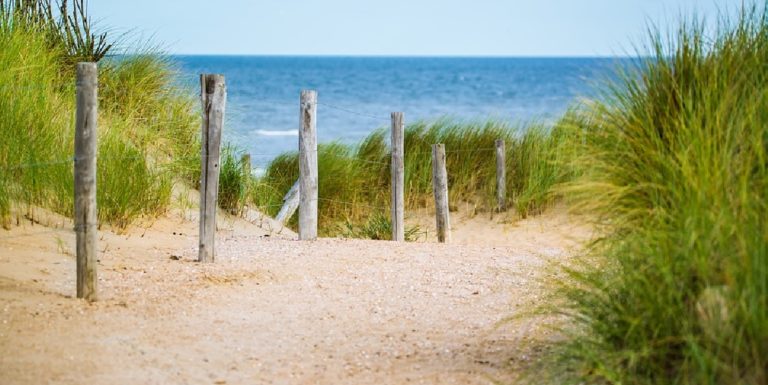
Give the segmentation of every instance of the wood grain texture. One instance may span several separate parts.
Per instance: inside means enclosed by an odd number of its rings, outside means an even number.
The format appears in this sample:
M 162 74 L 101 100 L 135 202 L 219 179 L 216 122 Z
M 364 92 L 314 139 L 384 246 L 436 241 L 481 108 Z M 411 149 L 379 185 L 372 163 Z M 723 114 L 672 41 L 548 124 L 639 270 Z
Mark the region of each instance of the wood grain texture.
M 75 158 L 74 166 L 75 202 L 74 212 L 75 218 L 74 223 L 76 235 L 77 284 L 77 297 L 92 301 L 97 300 L 97 246 L 98 232 L 96 190 L 97 160 L 98 76 L 98 71 L 96 63 L 77 63 L 76 94 Z
M 217 204 L 220 168 L 221 139 L 226 105 L 226 88 L 224 76 L 215 74 L 202 74 L 200 78 L 201 84 L 202 120 L 201 161 L 200 210 L 200 229 L 198 262 L 215 262 L 215 237 Z
M 495 141 L 496 159 L 496 187 L 497 209 L 499 211 L 506 211 L 506 157 L 505 142 L 502 138 Z
M 275 219 L 282 224 L 285 224 L 293 215 L 296 211 L 299 206 L 300 200 L 299 198 L 300 180 L 297 179 L 296 181 L 286 194 L 283 199 L 283 205 L 280 210 Z
M 299 142 L 299 157 L 300 179 L 299 193 L 300 197 L 299 208 L 299 240 L 317 240 L 318 212 L 318 179 L 316 118 L 317 110 L 317 92 L 312 90 L 302 90 L 300 97 L 300 119 Z
M 444 144 L 432 144 L 432 160 L 433 188 L 436 211 L 436 223 L 438 242 L 445 243 L 450 243 L 451 239 L 451 234 L 449 213 L 448 192 L 448 181 L 445 160 L 445 149 Z
M 404 112 L 393 112 L 391 115 L 391 206 L 392 241 L 402 242 L 405 240 L 404 219 Z

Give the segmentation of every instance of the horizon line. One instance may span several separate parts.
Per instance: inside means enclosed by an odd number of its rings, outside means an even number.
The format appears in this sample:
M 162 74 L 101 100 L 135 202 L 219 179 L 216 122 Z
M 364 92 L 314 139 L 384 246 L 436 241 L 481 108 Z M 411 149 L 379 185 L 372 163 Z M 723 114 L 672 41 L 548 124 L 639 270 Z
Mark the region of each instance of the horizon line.
M 239 53 L 166 53 L 170 56 L 205 56 L 210 57 L 214 56 L 235 57 L 275 57 L 298 58 L 467 58 L 490 59 L 577 59 L 634 59 L 642 56 L 636 55 L 476 55 L 472 54 L 468 55 L 452 54 L 261 54 Z

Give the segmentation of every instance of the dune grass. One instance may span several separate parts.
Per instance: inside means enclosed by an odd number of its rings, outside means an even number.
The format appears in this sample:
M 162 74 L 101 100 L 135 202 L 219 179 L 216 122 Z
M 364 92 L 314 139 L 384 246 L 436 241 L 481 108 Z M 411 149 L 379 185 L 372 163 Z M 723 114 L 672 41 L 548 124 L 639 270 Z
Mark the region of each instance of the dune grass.
M 200 165 L 197 107 L 194 98 L 174 85 L 173 64 L 155 52 L 126 56 L 104 57 L 114 46 L 105 34 L 92 33 L 89 18 L 57 18 L 52 1 L 42 0 L 20 3 L 1 0 L 0 63 L 8 70 L 0 74 L 3 86 L 0 90 L 0 129 L 11 139 L 0 144 L 0 217 L 6 226 L 10 223 L 11 205 L 44 207 L 71 216 L 73 183 L 72 172 L 74 93 L 74 63 L 79 60 L 99 60 L 99 140 L 98 183 L 99 219 L 122 228 L 141 215 L 158 215 L 168 208 L 172 183 L 180 181 L 190 186 L 199 185 Z M 539 211 L 550 199 L 549 188 L 556 180 L 557 169 L 553 166 L 555 142 L 548 126 L 533 125 L 520 132 L 503 122 L 455 122 L 448 119 L 430 123 L 420 122 L 409 126 L 406 132 L 406 176 L 408 208 L 431 205 L 431 143 L 446 143 L 452 207 L 464 202 L 482 212 L 492 209 L 494 192 L 494 139 L 507 139 L 510 200 L 523 216 Z M 383 129 L 373 133 L 356 147 L 333 143 L 320 145 L 320 222 L 323 235 L 359 235 L 382 236 L 383 218 L 389 218 L 389 163 L 388 132 Z M 286 154 L 273 160 L 265 177 L 255 180 L 244 173 L 239 150 L 231 145 L 223 150 L 219 206 L 235 214 L 251 203 L 274 215 L 282 203 L 282 197 L 298 176 L 297 154 Z M 83 2 L 77 1 L 63 14 L 86 15 Z M 72 41 L 75 30 L 85 37 L 85 41 Z
M 747 9 L 736 22 L 722 21 L 717 31 L 706 31 L 700 23 L 689 23 L 667 42 L 655 33 L 650 47 L 655 55 L 644 59 L 604 100 L 588 107 L 590 118 L 573 126 L 586 133 L 584 140 L 572 143 L 580 148 L 573 163 L 579 174 L 566 187 L 580 207 L 596 215 L 603 236 L 584 257 L 568 270 L 570 278 L 563 290 L 566 307 L 559 309 L 570 317 L 572 339 L 561 347 L 556 365 L 536 373 L 558 373 L 555 383 L 638 384 L 764 384 L 768 382 L 768 107 L 768 20 L 764 11 Z
M 417 122 L 407 126 L 405 132 L 405 195 L 407 208 L 427 207 L 433 204 L 431 170 L 431 143 L 444 143 L 446 147 L 446 165 L 449 177 L 449 205 L 455 210 L 460 204 L 473 207 L 476 212 L 491 212 L 495 206 L 495 139 L 505 139 L 507 152 L 507 177 L 509 200 L 522 216 L 538 212 L 552 201 L 551 187 L 561 179 L 559 148 L 570 131 L 538 124 L 517 128 L 501 121 L 463 122 L 444 119 L 433 122 Z M 369 231 L 373 228 L 382 228 L 389 215 L 390 193 L 390 162 L 389 133 L 388 129 L 378 129 L 355 146 L 334 143 L 320 144 L 318 151 L 319 194 L 319 227 L 322 235 L 371 234 L 370 238 L 379 238 L 384 231 Z M 264 176 L 255 181 L 251 198 L 256 205 L 272 215 L 279 211 L 283 197 L 298 177 L 298 155 L 294 152 L 280 155 L 270 163 Z
M 53 28 L 65 28 L 45 18 L 37 19 L 8 6 L 8 2 L 0 13 L 0 69 L 0 123 L 0 131 L 5 139 L 0 142 L 0 218 L 6 227 L 12 223 L 11 213 L 13 205 L 18 205 L 16 221 L 30 214 L 29 207 L 38 206 L 71 216 L 73 208 L 73 155 L 75 85 L 73 60 L 81 60 L 81 56 L 71 56 L 78 48 L 69 47 L 51 32 Z M 194 180 L 199 177 L 199 156 L 191 151 L 197 147 L 198 118 L 193 98 L 175 88 L 173 67 L 163 56 L 156 53 L 105 58 L 99 62 L 98 183 L 99 221 L 123 228 L 140 215 L 159 215 L 168 207 L 173 179 L 180 177 Z M 93 58 L 82 52 L 82 57 Z
M 577 208 L 594 215 L 602 237 L 568 270 L 562 292 L 562 312 L 570 318 L 572 337 L 558 348 L 557 361 L 541 373 L 554 373 L 557 382 L 611 384 L 763 384 L 768 382 L 768 110 L 768 22 L 764 11 L 752 8 L 733 23 L 723 22 L 712 38 L 698 23 L 684 27 L 667 43 L 654 33 L 651 58 L 644 57 L 605 98 L 568 113 L 560 122 L 515 127 L 501 121 L 461 122 L 446 120 L 412 123 L 405 131 L 406 199 L 408 209 L 432 205 L 430 144 L 446 144 L 451 208 L 466 205 L 490 214 L 495 205 L 495 139 L 507 141 L 508 201 L 522 217 L 538 213 L 559 196 L 567 195 Z M 73 183 L 74 61 L 101 59 L 111 46 L 99 43 L 102 35 L 89 35 L 94 45 L 69 41 L 61 26 L 42 13 L 17 13 L 4 8 L 12 2 L 0 3 L 0 111 L 0 219 L 5 227 L 12 223 L 15 204 L 18 222 L 28 207 L 41 206 L 71 216 Z M 98 174 L 99 219 L 122 228 L 141 215 L 158 215 L 168 208 L 172 182 L 179 180 L 197 187 L 200 161 L 196 101 L 173 85 L 173 66 L 160 55 L 149 53 L 101 60 Z M 320 234 L 388 239 L 390 163 L 387 129 L 380 129 L 355 146 L 334 143 L 319 145 Z M 283 196 L 298 177 L 298 154 L 286 153 L 272 161 L 262 178 L 245 174 L 238 149 L 227 147 L 222 156 L 220 205 L 235 214 L 251 203 L 273 215 L 281 208 Z

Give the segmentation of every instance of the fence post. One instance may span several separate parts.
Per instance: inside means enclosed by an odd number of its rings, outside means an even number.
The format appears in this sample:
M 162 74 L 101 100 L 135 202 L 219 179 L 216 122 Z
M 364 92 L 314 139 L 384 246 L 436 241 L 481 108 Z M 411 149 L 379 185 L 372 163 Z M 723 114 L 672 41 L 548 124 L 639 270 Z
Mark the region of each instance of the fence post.
M 451 234 L 449 214 L 448 193 L 448 187 L 447 174 L 445 162 L 445 149 L 444 144 L 432 144 L 432 160 L 433 188 L 436 211 L 436 224 L 438 241 L 444 243 L 450 243 L 451 238 Z
M 97 147 L 98 71 L 96 63 L 86 63 L 82 62 L 77 64 L 76 95 L 76 121 L 75 144 L 74 176 L 75 190 L 75 215 L 77 282 L 77 297 L 92 301 L 97 300 L 97 227 L 96 176 L 97 172 L 96 163 Z
M 506 210 L 506 159 L 505 142 L 502 138 L 495 141 L 496 157 L 496 179 L 497 207 L 499 212 Z
M 405 240 L 404 231 L 404 116 L 403 112 L 393 112 L 391 116 L 391 209 L 392 233 L 392 241 L 402 242 Z
M 202 122 L 201 163 L 200 207 L 199 262 L 214 262 L 215 256 L 214 242 L 215 238 L 217 203 L 220 169 L 220 147 L 226 103 L 226 89 L 224 76 L 215 74 L 203 74 L 199 77 L 201 82 Z
M 244 177 L 249 178 L 251 177 L 251 155 L 247 153 L 242 155 L 241 161 L 242 173 Z M 250 183 L 250 179 L 247 179 L 245 182 Z
M 317 239 L 318 181 L 317 148 L 316 117 L 317 107 L 317 92 L 312 90 L 302 90 L 300 97 L 299 163 L 300 172 L 299 193 L 300 197 L 299 212 L 299 240 L 313 240 Z

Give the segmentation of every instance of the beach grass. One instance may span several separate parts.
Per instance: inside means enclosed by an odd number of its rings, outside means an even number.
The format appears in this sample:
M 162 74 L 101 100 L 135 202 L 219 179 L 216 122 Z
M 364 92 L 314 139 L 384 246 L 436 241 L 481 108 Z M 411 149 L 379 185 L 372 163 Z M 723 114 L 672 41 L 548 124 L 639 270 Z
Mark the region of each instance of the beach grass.
M 5 138 L 0 144 L 0 215 L 4 227 L 14 222 L 11 213 L 16 212 L 16 222 L 31 215 L 31 208 L 37 205 L 71 217 L 73 209 L 73 165 L 75 88 L 73 60 L 94 59 L 96 52 L 90 56 L 62 42 L 52 29 L 58 25 L 45 18 L 30 18 L 6 2 L 0 15 L 0 68 L 0 130 Z M 158 52 L 146 52 L 141 54 L 103 58 L 99 57 L 99 104 L 97 172 L 100 222 L 123 228 L 140 216 L 154 216 L 162 214 L 169 206 L 172 181 L 179 177 L 194 181 L 199 175 L 199 155 L 194 152 L 198 145 L 199 118 L 194 109 L 196 105 L 192 97 L 175 86 L 175 74 L 172 64 Z M 72 56 L 76 50 L 81 56 Z
M 554 383 L 637 384 L 765 384 L 768 380 L 768 108 L 768 19 L 761 8 L 746 9 L 737 20 L 722 20 L 716 30 L 706 30 L 700 22 L 688 22 L 668 38 L 657 32 L 652 33 L 649 56 L 643 56 L 620 84 L 613 85 L 604 101 L 592 103 L 583 110 L 590 117 L 571 126 L 585 136 L 571 145 L 580 147 L 572 163 L 578 171 L 571 182 L 563 185 L 575 205 L 595 216 L 601 238 L 575 263 L 568 268 L 557 313 L 568 315 L 570 339 L 560 345 L 554 363 L 536 372 L 554 374 Z
M 417 122 L 407 126 L 404 133 L 405 149 L 405 196 L 407 208 L 430 207 L 433 203 L 431 167 L 431 144 L 442 143 L 446 145 L 446 164 L 449 180 L 449 204 L 455 210 L 459 205 L 468 204 L 480 212 L 490 212 L 495 208 L 496 170 L 495 139 L 505 139 L 507 153 L 506 164 L 508 200 L 514 205 L 521 216 L 539 212 L 556 198 L 551 188 L 565 176 L 561 171 L 560 147 L 569 131 L 561 129 L 558 123 L 551 126 L 534 124 L 518 127 L 496 120 L 465 122 L 447 119 L 431 122 Z M 318 149 L 319 201 L 319 228 L 322 235 L 364 234 L 381 233 L 377 232 L 349 230 L 357 225 L 368 227 L 380 217 L 389 218 L 390 205 L 390 162 L 389 131 L 383 128 L 373 132 L 356 145 L 333 143 L 320 144 Z M 284 195 L 298 178 L 298 155 L 294 151 L 277 156 L 267 167 L 264 175 L 253 182 L 251 202 L 273 216 L 280 209 Z M 289 224 L 296 226 L 296 217 Z

